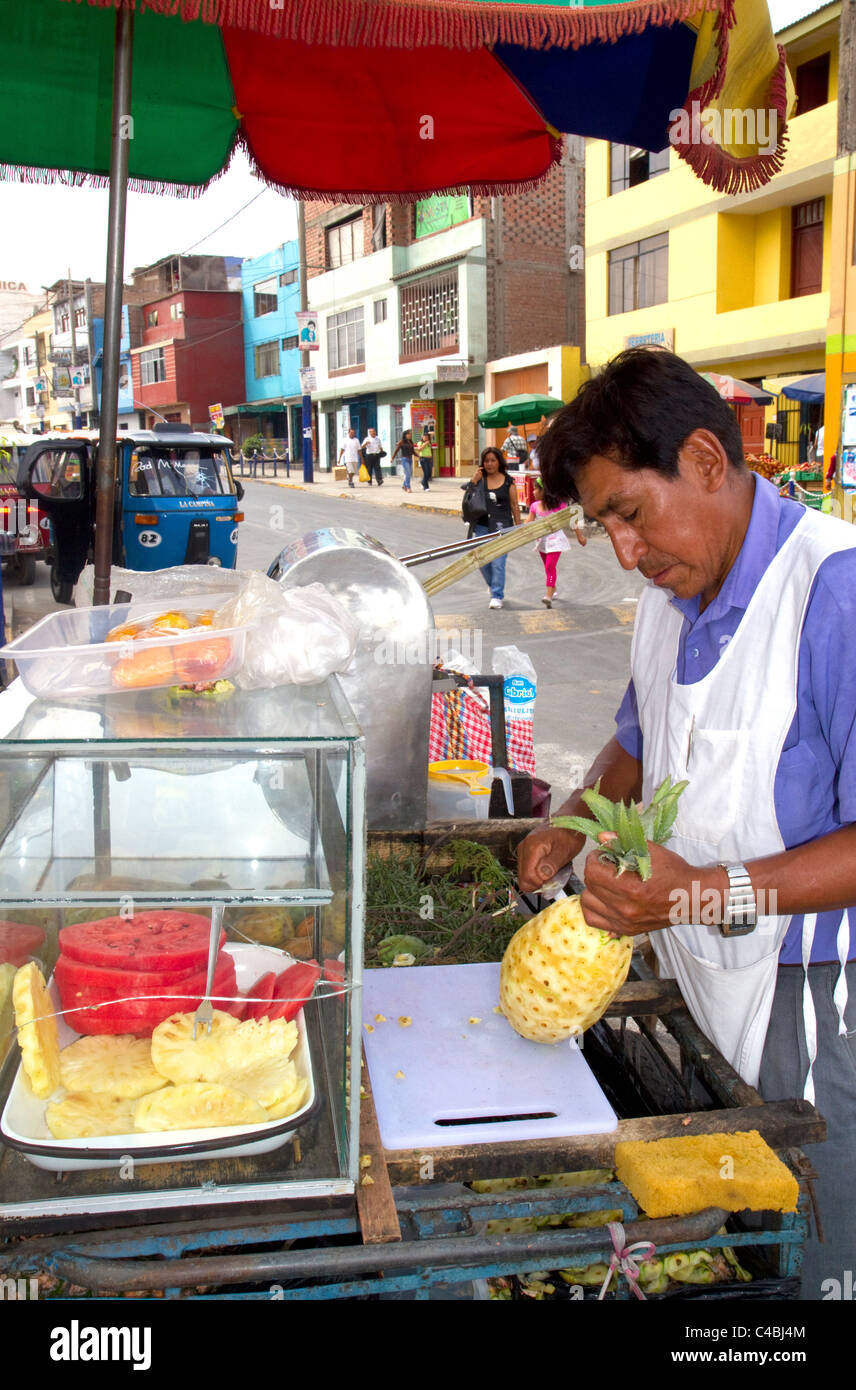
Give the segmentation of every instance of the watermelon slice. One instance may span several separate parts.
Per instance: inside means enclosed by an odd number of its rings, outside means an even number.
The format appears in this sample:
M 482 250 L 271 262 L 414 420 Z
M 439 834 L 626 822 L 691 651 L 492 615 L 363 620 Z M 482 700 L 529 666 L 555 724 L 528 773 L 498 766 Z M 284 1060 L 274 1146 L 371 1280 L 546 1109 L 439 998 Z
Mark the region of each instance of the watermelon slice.
M 37 926 L 6 921 L 0 921 L 0 964 L 7 963 L 21 967 L 28 959 L 45 941 L 45 932 Z
M 269 1001 L 272 999 L 275 982 L 277 977 L 273 971 L 262 975 L 247 992 L 253 1002 L 248 1002 L 246 1015 L 247 1019 L 257 1019 L 266 1015 Z
M 159 1022 L 177 1012 L 192 1012 L 205 995 L 206 971 L 200 971 L 182 984 L 158 989 L 156 997 L 123 998 L 115 1003 L 89 1009 L 86 1005 L 94 1005 L 100 1001 L 83 997 L 63 998 L 61 984 L 57 981 L 63 1008 L 70 1011 L 66 1021 L 78 1032 L 86 1035 L 127 1033 L 148 1037 Z M 234 959 L 224 952 L 217 966 L 212 987 L 212 995 L 237 996 L 238 992 Z M 226 1011 L 229 1006 L 214 999 L 214 1008 Z
M 279 975 L 276 980 L 271 1004 L 267 1006 L 265 1013 L 270 1019 L 283 1018 L 290 1021 L 296 1016 L 312 996 L 316 983 L 321 976 L 321 968 L 315 960 L 303 962 L 297 962 Z
M 207 961 L 210 921 L 207 917 L 182 911 L 154 909 L 136 912 L 132 918 L 112 917 L 65 927 L 59 933 L 61 952 L 80 963 L 100 967 L 117 967 L 138 972 L 154 972 L 204 969 Z M 226 943 L 225 931 L 221 931 L 220 949 Z
M 207 956 L 202 966 L 197 964 L 188 969 L 153 971 L 139 971 L 90 965 L 80 962 L 62 951 L 57 962 L 57 977 L 69 992 L 91 995 L 95 998 L 107 1000 L 134 994 L 149 994 L 160 988 L 171 988 L 198 975 L 201 969 L 207 968 Z

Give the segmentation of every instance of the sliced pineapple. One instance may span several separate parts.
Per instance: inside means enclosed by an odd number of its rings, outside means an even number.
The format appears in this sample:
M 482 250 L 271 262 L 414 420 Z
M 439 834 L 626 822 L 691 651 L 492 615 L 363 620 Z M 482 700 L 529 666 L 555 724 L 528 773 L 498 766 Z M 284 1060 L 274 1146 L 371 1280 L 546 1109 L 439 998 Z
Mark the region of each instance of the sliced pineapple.
M 264 1018 L 245 1021 L 239 1024 L 231 1015 L 222 1015 L 215 1010 L 215 1022 L 225 1017 L 229 1024 L 214 1028 L 209 1038 L 202 1030 L 194 1043 L 192 1036 L 193 1014 L 174 1015 L 155 1029 L 152 1038 L 152 1060 L 158 1071 L 176 1084 L 191 1081 L 221 1081 L 228 1075 L 230 1080 L 224 1083 L 244 1088 L 241 1077 L 257 1074 L 261 1086 L 269 1093 L 271 1081 L 276 1081 L 276 1068 L 267 1078 L 264 1069 L 276 1064 L 280 1069 L 297 1046 L 298 1032 L 295 1021 Z M 270 1098 L 274 1104 L 282 1093 L 281 1085 L 278 1092 Z
M 268 1111 L 289 1100 L 299 1083 L 294 1063 L 283 1056 L 248 1061 L 246 1065 L 218 1073 L 217 1079 L 220 1084 L 239 1090 L 253 1098 Z
M 0 1063 L 6 1054 L 14 1025 L 13 986 L 16 973 L 16 967 L 9 963 L 2 963 L 0 967 Z
M 135 1101 L 129 1097 L 87 1093 L 67 1095 L 61 1102 L 50 1104 L 46 1107 L 45 1116 L 48 1127 L 54 1138 L 60 1140 L 101 1137 L 133 1133 L 133 1116 Z
M 192 1037 L 194 1013 L 175 1013 L 154 1028 L 151 1040 L 151 1059 L 154 1067 L 166 1079 L 177 1083 L 202 1079 L 211 1071 L 214 1080 L 222 1037 L 240 1027 L 233 1015 L 214 1009 L 210 1035 L 205 1026 L 199 1027 L 195 1042 Z
M 152 1065 L 150 1040 L 129 1035 L 84 1036 L 60 1052 L 61 1083 L 71 1092 L 106 1094 L 121 1098 L 137 1099 L 166 1085 L 166 1079 Z
M 147 1132 L 257 1124 L 266 1122 L 269 1117 L 266 1111 L 251 1097 L 231 1088 L 213 1083 L 190 1082 L 164 1088 L 136 1101 L 133 1116 L 134 1129 Z
M 60 1058 L 57 1025 L 52 1002 L 46 988 L 43 975 L 33 961 L 17 969 L 13 985 L 13 1003 L 24 1072 L 36 1096 L 46 1100 L 60 1084 Z
M 283 1119 L 299 1110 L 305 1102 L 309 1092 L 309 1080 L 304 1078 L 298 1081 L 293 1092 L 278 1104 L 267 1108 L 268 1118 L 272 1120 Z

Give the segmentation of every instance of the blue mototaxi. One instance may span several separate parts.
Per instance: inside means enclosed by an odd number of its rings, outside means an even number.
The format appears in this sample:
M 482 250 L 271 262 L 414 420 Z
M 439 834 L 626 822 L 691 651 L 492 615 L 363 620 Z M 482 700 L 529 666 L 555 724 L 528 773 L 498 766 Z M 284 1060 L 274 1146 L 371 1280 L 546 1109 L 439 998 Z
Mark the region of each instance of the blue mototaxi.
M 244 487 L 232 477 L 228 438 L 195 432 L 188 426 L 172 424 L 123 434 L 118 438 L 112 563 L 130 570 L 150 571 L 186 564 L 212 564 L 234 569 L 237 559 L 238 526 L 244 515 L 237 509 Z M 73 435 L 33 445 L 24 456 L 20 484 L 50 517 L 52 538 L 51 588 L 57 602 L 71 602 L 72 590 L 94 549 L 97 443 L 94 439 Z

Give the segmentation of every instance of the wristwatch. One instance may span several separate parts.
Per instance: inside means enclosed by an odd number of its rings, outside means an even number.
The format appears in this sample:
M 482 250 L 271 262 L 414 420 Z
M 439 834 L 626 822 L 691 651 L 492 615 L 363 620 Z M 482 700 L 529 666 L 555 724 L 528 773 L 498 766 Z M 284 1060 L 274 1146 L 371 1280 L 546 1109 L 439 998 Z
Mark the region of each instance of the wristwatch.
M 738 863 L 721 863 L 728 876 L 729 886 L 726 896 L 722 922 L 719 929 L 722 935 L 728 937 L 749 934 L 754 930 L 757 924 L 757 911 L 753 887 L 745 865 Z

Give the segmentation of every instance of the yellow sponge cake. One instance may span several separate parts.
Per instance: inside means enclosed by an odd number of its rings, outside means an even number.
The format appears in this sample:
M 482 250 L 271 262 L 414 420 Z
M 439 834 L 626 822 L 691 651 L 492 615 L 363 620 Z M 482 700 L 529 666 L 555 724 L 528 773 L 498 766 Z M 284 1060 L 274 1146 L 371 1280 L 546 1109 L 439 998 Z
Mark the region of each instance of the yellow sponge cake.
M 693 1135 L 650 1141 L 618 1142 L 615 1148 L 616 1173 L 649 1217 L 684 1215 L 715 1206 L 734 1212 L 745 1209 L 790 1212 L 796 1210 L 799 1190 L 795 1177 L 777 1157 L 757 1131 Z

